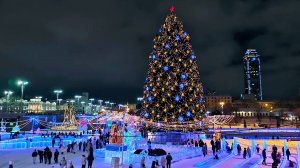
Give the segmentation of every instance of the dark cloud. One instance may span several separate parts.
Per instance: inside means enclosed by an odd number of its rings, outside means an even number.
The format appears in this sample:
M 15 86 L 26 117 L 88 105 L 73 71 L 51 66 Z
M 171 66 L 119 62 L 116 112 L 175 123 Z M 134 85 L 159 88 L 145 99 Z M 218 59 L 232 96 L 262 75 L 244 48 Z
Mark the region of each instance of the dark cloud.
M 300 36 L 299 32 L 300 24 L 298 20 L 300 1 L 294 0 L 287 1 L 273 0 L 257 0 L 253 1 L 239 0 L 228 1 L 220 0 L 212 1 L 208 0 L 200 1 L 194 0 L 173 2 L 157 0 L 152 1 L 136 0 L 123 1 L 119 0 L 107 1 L 89 1 L 85 2 L 76 0 L 62 1 L 58 0 L 38 1 L 16 1 L 2 0 L 0 4 L 0 89 L 4 90 L 13 86 L 13 79 L 20 77 L 26 78 L 31 82 L 26 91 L 30 96 L 41 95 L 51 97 L 51 91 L 55 88 L 61 88 L 65 90 L 65 96 L 73 95 L 82 91 L 88 91 L 94 96 L 125 102 L 133 102 L 136 96 L 142 95 L 142 88 L 147 69 L 147 56 L 152 51 L 153 39 L 168 12 L 168 7 L 174 2 L 177 15 L 184 25 L 184 29 L 191 35 L 193 48 L 197 56 L 201 78 L 205 87 L 216 91 L 220 94 L 228 94 L 236 96 L 243 92 L 243 75 L 242 58 L 246 48 L 256 48 L 261 56 L 263 73 L 263 96 L 268 99 L 279 98 L 292 98 L 296 96 L 300 86 L 299 70 L 300 54 Z

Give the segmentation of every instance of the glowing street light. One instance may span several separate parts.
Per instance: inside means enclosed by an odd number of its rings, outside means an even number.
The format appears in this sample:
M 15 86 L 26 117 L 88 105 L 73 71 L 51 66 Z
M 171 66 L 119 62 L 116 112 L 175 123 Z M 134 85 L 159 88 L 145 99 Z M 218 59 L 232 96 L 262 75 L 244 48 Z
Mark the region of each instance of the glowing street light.
M 6 91 L 4 91 L 5 96 L 6 94 L 7 100 L 8 102 L 10 95 L 14 94 L 13 93 L 12 91 L 8 90 Z
M 116 103 L 111 102 L 110 105 L 111 105 L 111 109 L 114 107 L 112 106 Z
M 223 108 L 225 103 L 223 102 L 218 103 L 221 105 L 222 111 L 222 116 L 223 114 Z
M 110 102 L 109 101 L 105 101 L 106 107 L 108 107 L 108 105 Z
M 59 98 L 59 94 L 60 94 L 64 91 L 60 90 L 54 90 L 55 95 L 56 93 L 57 102 Z
M 79 103 L 79 99 L 81 99 L 83 97 L 79 95 L 75 95 L 75 100 L 76 98 L 78 103 Z
M 24 88 L 27 84 L 28 85 L 29 82 L 20 80 L 17 82 L 18 87 L 19 86 L 21 86 L 21 99 L 23 99 L 24 92 Z
M 143 101 L 143 97 L 139 97 L 138 96 L 137 101 Z
M 74 105 L 72 104 L 76 101 L 74 100 L 70 100 L 71 105 Z
M 89 102 L 92 104 L 95 99 L 93 98 L 88 99 L 92 102 Z

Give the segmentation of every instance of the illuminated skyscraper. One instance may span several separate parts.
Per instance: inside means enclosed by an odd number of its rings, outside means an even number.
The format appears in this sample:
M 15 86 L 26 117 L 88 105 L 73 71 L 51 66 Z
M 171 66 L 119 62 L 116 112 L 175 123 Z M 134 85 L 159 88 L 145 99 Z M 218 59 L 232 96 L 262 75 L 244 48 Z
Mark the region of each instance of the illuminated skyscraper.
M 247 49 L 247 50 L 243 58 L 244 70 L 244 77 L 245 83 L 244 81 L 245 89 L 245 94 L 254 95 L 257 101 L 258 100 L 262 100 L 262 88 L 261 75 L 260 54 L 259 56 L 256 50 L 257 49 Z

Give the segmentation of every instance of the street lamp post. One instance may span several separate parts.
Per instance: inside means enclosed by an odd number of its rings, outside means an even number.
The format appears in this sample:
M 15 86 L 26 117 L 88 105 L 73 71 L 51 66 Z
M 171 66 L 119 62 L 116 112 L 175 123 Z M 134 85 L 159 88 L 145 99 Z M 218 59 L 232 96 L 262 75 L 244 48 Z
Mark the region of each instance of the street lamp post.
M 14 94 L 13 93 L 12 91 L 8 90 L 6 91 L 4 91 L 4 93 L 6 96 L 7 101 L 9 101 L 10 95 Z
M 60 90 L 54 90 L 54 93 L 56 94 L 56 98 L 58 102 L 59 97 L 59 93 L 60 94 L 64 91 Z
M 16 83 L 20 86 L 21 86 L 21 99 L 23 100 L 24 91 L 24 87 L 29 84 L 27 83 L 29 82 L 20 80 Z
M 72 104 L 76 101 L 74 100 L 70 100 L 71 105 L 74 105 Z
M 111 103 L 109 101 L 105 101 L 106 108 L 107 106 L 108 108 L 108 104 Z
M 88 99 L 92 102 L 89 102 L 92 104 L 95 99 L 93 98 Z
M 223 108 L 225 103 L 224 102 L 220 102 L 220 103 L 222 110 L 222 116 L 223 114 Z
M 111 109 L 113 109 L 113 105 L 116 103 L 111 102 L 110 105 L 111 105 Z
M 79 95 L 75 95 L 75 99 L 77 99 L 77 103 L 79 103 L 79 98 L 80 100 L 82 96 Z

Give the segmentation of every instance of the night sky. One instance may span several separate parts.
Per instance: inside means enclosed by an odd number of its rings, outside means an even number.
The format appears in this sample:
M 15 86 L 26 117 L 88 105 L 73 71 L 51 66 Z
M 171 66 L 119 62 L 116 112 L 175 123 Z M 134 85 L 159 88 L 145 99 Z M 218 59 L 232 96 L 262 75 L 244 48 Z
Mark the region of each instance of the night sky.
M 164 20 L 172 3 L 176 6 L 175 12 L 179 19 L 183 22 L 184 28 L 191 36 L 191 43 L 197 57 L 201 79 L 206 90 L 216 90 L 217 94 L 225 94 L 237 97 L 244 91 L 242 57 L 247 48 L 255 48 L 261 56 L 262 62 L 262 73 L 263 95 L 264 99 L 287 99 L 296 98 L 299 92 L 300 84 L 300 9 L 300 0 L 230 0 L 183 0 L 174 1 L 160 0 L 111 0 L 107 1 L 57 0 L 40 1 L 26 0 L 0 0 L 0 90 L 13 89 L 19 95 L 19 90 L 15 85 L 15 80 L 19 78 L 27 79 L 30 83 L 24 92 L 27 97 L 42 95 L 55 100 L 54 89 L 59 88 L 64 90 L 63 98 L 86 91 L 90 92 L 90 96 L 120 102 L 134 102 L 137 96 L 141 96 L 148 65 L 148 54 L 152 51 L 153 39 Z

